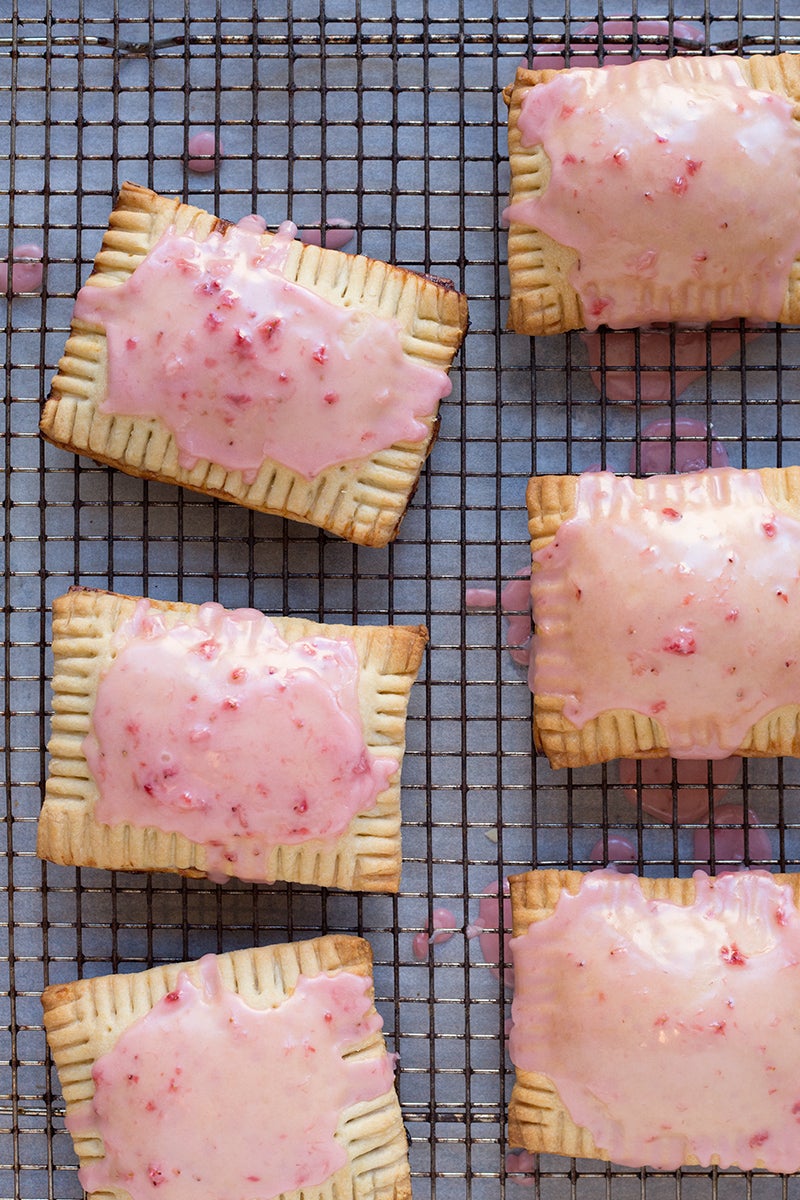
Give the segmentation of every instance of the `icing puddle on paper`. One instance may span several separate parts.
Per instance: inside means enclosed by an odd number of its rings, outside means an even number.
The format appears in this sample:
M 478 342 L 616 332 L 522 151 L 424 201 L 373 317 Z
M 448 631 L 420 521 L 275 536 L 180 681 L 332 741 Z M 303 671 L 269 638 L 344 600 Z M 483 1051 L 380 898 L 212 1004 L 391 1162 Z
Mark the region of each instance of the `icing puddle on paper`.
M 182 972 L 176 988 L 126 1030 L 93 1067 L 94 1097 L 74 1107 L 66 1121 L 72 1135 L 101 1135 L 105 1156 L 82 1166 L 78 1176 L 86 1192 L 121 1188 L 135 1200 L 195 1200 L 199 1195 L 230 1200 L 269 1200 L 283 1193 L 318 1186 L 347 1162 L 346 1150 L 335 1135 L 343 1112 L 354 1104 L 384 1096 L 393 1086 L 393 1066 L 389 1055 L 349 1058 L 346 1053 L 382 1027 L 381 1016 L 371 1011 L 370 979 L 350 972 L 299 978 L 295 991 L 276 1007 L 258 1011 L 224 988 L 213 955 L 200 962 L 201 987 Z
M 713 304 L 718 319 L 741 316 L 776 321 L 784 301 L 791 267 L 800 249 L 800 233 L 788 231 L 785 214 L 796 209 L 796 180 L 800 172 L 800 133 L 788 98 L 748 87 L 736 62 L 719 57 L 639 61 L 623 67 L 583 68 L 563 72 L 526 93 L 518 120 L 523 146 L 543 145 L 550 165 L 550 179 L 541 194 L 514 204 L 506 211 L 511 220 L 540 229 L 557 242 L 576 251 L 579 258 L 569 277 L 581 300 L 587 330 L 603 324 L 619 328 L 670 320 L 705 321 Z M 644 305 L 641 281 L 647 284 Z
M 516 1067 L 548 1076 L 574 1123 L 589 1130 L 598 1146 L 618 1163 L 674 1170 L 691 1154 L 706 1166 L 716 1154 L 721 1165 L 750 1169 L 760 1160 L 772 1171 L 793 1172 L 800 1168 L 800 1086 L 797 1069 L 800 1047 L 800 919 L 789 888 L 763 872 L 742 872 L 714 880 L 699 872 L 695 875 L 696 899 L 690 906 L 645 899 L 637 879 L 618 872 L 587 873 L 576 897 L 562 892 L 554 913 L 512 941 L 516 983 L 509 1051 Z
M 723 758 L 735 752 L 753 723 L 784 705 L 800 703 L 800 661 L 795 613 L 800 605 L 800 522 L 768 501 L 758 472 L 723 469 L 676 477 L 658 476 L 645 481 L 641 499 L 629 478 L 604 473 L 579 477 L 576 514 L 562 523 L 553 542 L 535 554 L 532 585 L 535 626 L 532 688 L 537 694 L 564 698 L 564 716 L 579 728 L 604 711 L 625 708 L 654 718 L 665 729 L 671 756 L 678 758 Z
M 214 232 L 204 241 L 169 230 L 121 286 L 84 285 L 76 299 L 75 318 L 105 331 L 108 348 L 108 386 L 101 412 L 160 420 L 176 438 L 179 465 L 188 471 L 204 458 L 240 474 L 250 484 L 268 458 L 311 481 L 331 466 L 366 458 L 399 442 L 419 443 L 429 435 L 425 422 L 452 388 L 446 373 L 404 354 L 399 324 L 356 308 L 340 306 L 283 276 L 285 260 L 297 230 L 287 221 L 268 244 L 262 243 L 263 220 L 250 216 L 224 233 Z
M 84 752 L 99 790 L 95 819 L 110 826 L 125 824 L 179 833 L 206 848 L 208 870 L 214 875 L 263 880 L 267 858 L 275 845 L 336 839 L 357 813 L 370 810 L 398 767 L 395 757 L 373 755 L 365 745 L 358 703 L 359 663 L 351 641 L 310 636 L 287 644 L 270 619 L 252 610 L 227 611 L 215 603 L 201 606 L 195 620 L 168 627 L 159 611 L 141 600 L 132 619 L 118 631 L 116 656 L 100 680 Z

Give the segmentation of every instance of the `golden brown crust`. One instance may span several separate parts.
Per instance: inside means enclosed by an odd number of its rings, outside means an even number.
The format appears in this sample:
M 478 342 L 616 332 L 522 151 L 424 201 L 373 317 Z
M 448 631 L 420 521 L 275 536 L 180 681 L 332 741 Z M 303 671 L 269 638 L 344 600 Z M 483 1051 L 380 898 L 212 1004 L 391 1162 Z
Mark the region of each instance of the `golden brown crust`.
M 42 997 L 45 1030 L 65 1098 L 68 1114 L 94 1094 L 92 1068 L 97 1059 L 111 1049 L 120 1035 L 177 985 L 178 975 L 184 970 L 194 981 L 200 979 L 198 962 L 159 967 L 135 974 L 107 976 L 48 987 Z M 406 1137 L 394 1088 L 383 1096 L 354 1106 L 342 1114 L 336 1136 L 349 1153 L 347 1165 L 317 1189 L 320 1200 L 337 1200 L 341 1196 L 357 1196 L 366 1200 L 408 1200 L 411 1194 Z M 301 974 L 307 977 L 342 970 L 372 978 L 372 955 L 367 941 L 344 935 L 331 935 L 307 941 L 238 951 L 216 957 L 223 983 L 253 1008 L 263 1009 L 275 1006 L 291 995 Z M 82 1166 L 104 1155 L 100 1135 L 89 1133 L 72 1138 Z M 347 1057 L 374 1057 L 386 1051 L 381 1032 L 370 1033 Z M 286 1194 L 286 1199 L 299 1200 L 308 1193 L 301 1190 Z M 114 1191 L 119 1200 L 131 1200 L 126 1192 Z
M 553 240 L 540 230 L 512 221 L 509 228 L 508 257 L 511 291 L 508 325 L 515 332 L 532 335 L 555 334 L 585 327 L 585 321 L 580 300 L 568 279 L 577 259 L 576 251 Z M 560 72 L 552 70 L 534 70 L 519 68 L 514 82 L 503 93 L 508 109 L 508 134 L 511 181 L 510 204 L 539 195 L 546 189 L 550 176 L 550 162 L 542 146 L 528 147 L 523 145 L 519 128 L 519 117 L 524 98 L 533 87 L 547 82 Z M 774 56 L 756 55 L 749 58 L 735 58 L 745 80 L 753 88 L 785 96 L 798 106 L 795 115 L 800 120 L 800 63 L 797 55 L 785 53 Z M 800 321 L 800 261 L 799 257 L 794 264 L 779 321 L 792 324 Z M 703 61 L 694 56 L 678 60 L 687 71 Z M 716 319 L 715 296 L 709 295 L 708 321 Z
M 517 1069 L 509 1110 L 509 1143 L 530 1151 L 609 1161 L 609 1154 L 597 1145 L 589 1131 L 573 1122 L 550 1078 L 542 1073 Z M 541 870 L 510 877 L 514 937 L 518 937 L 525 933 L 529 926 L 552 915 L 562 891 L 575 896 L 586 876 L 583 872 L 564 870 Z M 693 903 L 697 891 L 692 878 L 640 878 L 639 883 L 646 899 L 667 901 L 686 906 Z M 800 875 L 775 875 L 776 883 L 792 887 L 795 905 L 800 906 Z M 688 1157 L 683 1165 L 699 1165 L 696 1158 Z
M 533 700 L 533 726 L 535 747 L 545 753 L 553 768 L 586 766 L 618 758 L 643 758 L 668 757 L 669 751 L 665 730 L 657 720 L 629 710 L 615 709 L 604 712 L 579 729 L 563 716 L 564 698 L 538 693 Z M 575 513 L 578 476 L 539 476 L 531 479 L 526 489 L 532 554 L 552 542 L 560 524 Z M 749 757 L 800 756 L 800 705 L 789 705 L 777 709 L 754 724 L 735 753 Z M 775 506 L 800 519 L 800 467 L 759 469 L 765 494 Z M 638 494 L 644 494 L 647 480 L 633 479 L 633 487 Z M 682 475 L 675 476 L 675 487 L 681 487 Z
M 128 826 L 108 827 L 93 818 L 97 791 L 83 751 L 100 676 L 113 657 L 113 632 L 132 615 L 138 599 L 91 589 L 73 588 L 53 604 L 53 719 L 49 748 L 51 757 L 39 825 L 37 851 L 40 857 L 65 865 L 93 866 L 121 870 L 160 870 L 195 876 L 205 874 L 205 850 L 182 835 Z M 365 741 L 371 750 L 397 759 L 397 769 L 371 811 L 356 815 L 344 833 L 334 843 L 313 842 L 275 847 L 264 865 L 269 878 L 353 890 L 397 892 L 402 864 L 401 845 L 400 773 L 405 745 L 405 719 L 410 690 L 418 672 L 427 640 L 425 627 L 321 625 L 304 619 L 274 617 L 275 625 L 288 641 L 315 635 L 346 637 L 353 641 L 359 661 L 359 698 Z M 193 617 L 196 605 L 151 601 L 172 622 Z
M 310 482 L 269 459 L 250 486 L 239 474 L 203 460 L 190 470 L 179 467 L 175 442 L 160 421 L 103 414 L 99 410 L 107 388 L 107 351 L 104 330 L 73 318 L 71 332 L 40 421 L 41 433 L 54 444 L 143 478 L 173 483 L 261 511 L 306 522 L 362 545 L 382 546 L 394 538 L 438 430 L 438 416 L 427 419 L 428 433 L 422 443 L 401 442 L 366 459 L 331 467 Z M 378 261 L 295 242 L 290 247 L 285 270 L 287 277 L 339 305 L 360 307 L 400 324 L 404 352 L 424 363 L 447 371 L 467 329 L 467 297 L 424 277 Z M 122 188 L 87 285 L 105 287 L 123 283 L 171 224 L 180 233 L 191 229 L 201 238 L 228 224 L 207 213 L 128 182 Z

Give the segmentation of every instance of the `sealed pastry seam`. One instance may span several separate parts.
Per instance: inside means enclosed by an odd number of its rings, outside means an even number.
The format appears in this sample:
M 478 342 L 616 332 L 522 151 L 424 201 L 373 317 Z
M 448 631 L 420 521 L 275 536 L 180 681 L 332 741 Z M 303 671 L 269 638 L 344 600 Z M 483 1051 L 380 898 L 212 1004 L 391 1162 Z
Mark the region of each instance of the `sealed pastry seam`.
M 181 465 L 176 439 L 160 420 L 101 410 L 108 396 L 108 344 L 101 325 L 73 318 L 69 340 L 42 416 L 41 433 L 57 445 L 140 476 L 176 483 L 256 509 L 311 523 L 354 542 L 382 546 L 395 535 L 439 426 L 436 412 L 421 420 L 427 431 L 422 441 L 404 442 L 328 468 L 309 478 L 267 458 L 254 476 L 198 458 L 194 465 Z M 332 305 L 339 312 L 363 312 L 397 323 L 403 350 L 410 362 L 447 372 L 466 330 L 466 299 L 452 288 L 381 262 L 294 242 L 289 245 L 281 269 L 286 279 Z M 177 236 L 188 235 L 200 242 L 232 227 L 205 212 L 128 183 L 122 189 L 84 295 L 91 298 L 95 288 L 115 288 L 126 282 L 169 229 Z M 268 250 L 272 235 L 263 235 L 262 242 Z
M 107 976 L 48 987 L 42 997 L 46 1035 L 59 1076 L 80 1167 L 91 1174 L 103 1163 L 105 1148 L 99 1128 L 87 1127 L 84 1115 L 97 1090 L 93 1071 L 99 1060 L 110 1054 L 123 1036 L 173 993 L 183 977 L 196 987 L 202 987 L 203 963 L 194 962 L 160 967 L 134 974 Z M 385 1055 L 385 1044 L 372 1000 L 370 947 L 363 939 L 342 935 L 331 935 L 306 941 L 237 951 L 220 955 L 210 963 L 226 993 L 234 995 L 255 1012 L 276 1009 L 289 1000 L 303 980 L 336 979 L 344 972 L 368 981 L 364 1032 L 359 1042 L 347 1051 L 345 1061 L 365 1064 Z M 394 1087 L 371 1099 L 357 1102 L 340 1114 L 335 1138 L 346 1154 L 346 1163 L 318 1187 L 319 1195 L 333 1199 L 342 1194 L 364 1196 L 366 1200 L 406 1200 L 411 1195 L 406 1136 Z M 300 1187 L 284 1194 L 294 1198 L 307 1193 Z M 127 1199 L 128 1193 L 117 1186 L 114 1193 Z
M 512 207 L 508 251 L 511 292 L 508 327 L 522 334 L 555 334 L 587 326 L 587 314 L 573 283 L 579 256 L 573 245 L 564 244 L 519 218 L 520 206 L 544 195 L 551 180 L 551 162 L 542 144 L 527 145 L 519 122 L 526 97 L 534 89 L 568 74 L 583 75 L 583 70 L 568 72 L 519 68 L 514 83 L 506 88 L 503 96 L 509 108 L 508 131 L 511 184 L 510 203 Z M 793 120 L 796 124 L 800 94 L 800 70 L 792 55 L 783 54 L 774 56 L 755 55 L 748 59 L 726 56 L 724 65 L 735 64 L 743 83 L 756 92 L 769 93 L 793 104 Z M 656 318 L 664 320 L 711 320 L 732 315 L 722 311 L 731 300 L 727 285 L 706 286 L 702 281 L 702 255 L 698 255 L 698 279 L 690 284 L 684 300 L 679 300 L 682 290 L 674 287 L 675 303 L 688 303 L 703 310 L 690 315 L 674 308 Z M 782 307 L 770 317 L 789 324 L 800 321 L 800 256 L 796 256 L 786 269 L 787 285 Z M 654 295 L 649 261 L 631 276 L 639 275 L 639 318 L 611 324 L 645 325 L 655 318 L 650 312 Z M 709 59 L 681 57 L 668 60 L 671 70 L 689 87 L 695 78 L 702 81 Z M 608 320 L 601 300 L 593 324 Z M 582 201 L 591 212 L 594 201 L 591 194 L 582 194 Z M 759 190 L 763 188 L 762 171 L 752 169 Z M 791 233 L 792 221 L 786 221 L 787 238 Z M 736 311 L 735 316 L 747 317 L 754 314 Z M 625 73 L 625 66 L 611 69 Z M 696 161 L 703 159 L 700 146 Z M 612 258 L 608 268 L 617 268 Z M 651 253 L 644 245 L 641 251 Z
M 133 621 L 142 603 L 134 598 L 75 588 L 54 602 L 53 637 L 54 664 L 51 757 L 39 827 L 37 853 L 57 863 L 129 870 L 162 870 L 191 875 L 206 875 L 211 861 L 216 872 L 236 874 L 236 861 L 222 866 L 193 835 L 127 823 L 104 825 L 94 813 L 100 794 L 85 753 L 100 682 L 115 658 L 117 633 Z M 302 639 L 345 639 L 354 649 L 358 662 L 358 704 L 365 749 L 374 759 L 396 764 L 372 807 L 356 812 L 343 831 L 332 838 L 314 838 L 273 844 L 266 857 L 252 859 L 259 878 L 286 880 L 353 890 L 397 891 L 401 866 L 400 772 L 405 744 L 405 719 L 410 691 L 420 664 L 428 634 L 420 627 L 358 627 L 322 625 L 299 618 L 273 618 L 274 627 L 290 646 Z M 146 606 L 167 628 L 197 621 L 199 609 L 192 605 L 151 601 Z M 246 853 L 248 841 L 239 843 Z
M 769 875 L 763 872 L 725 877 L 714 880 L 700 874 L 695 879 L 614 877 L 611 872 L 587 873 L 564 870 L 541 870 L 510 878 L 511 888 L 514 939 L 520 939 L 531 929 L 552 918 L 562 895 L 578 897 L 587 880 L 599 889 L 603 887 L 600 877 L 605 875 L 613 886 L 620 879 L 638 888 L 645 904 L 657 900 L 689 911 L 702 893 L 704 900 L 725 889 L 732 893 L 743 886 L 755 885 L 749 899 L 734 900 L 733 912 L 746 925 L 752 920 L 754 930 L 760 929 L 763 916 L 762 908 L 754 896 L 756 890 L 770 893 L 764 913 L 783 889 L 788 889 L 795 909 L 800 901 L 800 880 L 797 876 Z M 523 1146 L 530 1151 L 609 1161 L 613 1157 L 606 1146 L 599 1145 L 589 1129 L 575 1122 L 552 1078 L 541 1071 L 524 1069 L 516 1065 L 516 1076 L 509 1112 L 509 1140 L 512 1145 Z M 770 1130 L 767 1137 L 761 1129 L 751 1138 L 745 1137 L 743 1143 L 749 1156 L 755 1154 L 755 1161 L 746 1165 L 777 1169 L 769 1163 L 770 1152 L 774 1152 Z M 625 1069 L 620 1059 L 612 1066 L 602 1066 L 602 1054 L 614 1056 L 613 1046 L 626 1037 L 637 1037 L 633 1028 L 627 1033 L 612 1023 L 608 1027 L 608 1044 L 597 1047 L 599 1072 Z M 558 949 L 554 949 L 554 961 L 561 964 L 560 977 L 569 989 L 568 973 L 576 969 L 572 944 L 565 944 L 566 931 L 559 925 Z M 609 929 L 613 929 L 621 948 L 625 943 L 625 917 L 615 910 L 613 897 L 607 896 L 601 902 Z M 709 1162 L 699 1160 L 695 1154 L 685 1153 L 681 1165 L 732 1165 L 728 1162 L 721 1163 L 719 1154 L 711 1154 Z M 706 1036 L 701 1029 L 681 1026 L 678 1033 L 689 1040 Z M 735 1006 L 729 1017 L 746 1037 L 748 1026 L 744 1011 L 738 1023 Z M 731 900 L 712 901 L 711 920 L 715 920 Z M 521 956 L 531 949 L 516 941 L 515 964 L 518 971 L 522 969 Z M 721 1049 L 724 1055 L 725 1028 L 717 1035 L 715 1028 L 710 1026 L 708 1034 L 713 1049 L 715 1036 L 719 1036 Z M 659 1019 L 669 1031 L 679 1016 L 670 1012 Z M 652 1132 L 654 1141 L 663 1134 L 654 1117 Z M 681 969 L 679 945 L 674 945 L 676 971 Z M 641 928 L 645 958 L 649 953 L 646 930 Z M 645 1095 L 641 1099 L 643 1113 L 650 1113 L 650 1102 Z M 736 947 L 722 946 L 722 955 L 739 953 Z M 780 931 L 787 919 L 782 907 L 778 911 Z M 659 959 L 659 970 L 669 972 L 669 965 Z M 757 1122 L 760 1114 L 751 1112 L 746 1119 Z M 644 1154 L 639 1165 L 653 1165 Z M 639 982 L 631 975 L 631 987 L 638 989 Z M 687 1012 L 692 1008 L 692 996 L 687 996 Z M 543 943 L 537 942 L 538 952 L 544 954 Z M 726 1086 L 735 1092 L 735 1085 L 730 1079 Z M 766 1162 L 759 1156 L 763 1144 Z M 574 1021 L 580 1021 L 580 1013 L 573 1013 Z M 719 1137 L 725 1142 L 726 1131 L 722 1130 Z M 703 973 L 703 983 L 697 984 L 702 989 L 707 981 Z M 701 1017 L 705 1010 L 698 998 Z M 547 1022 L 547 1013 L 541 1013 L 543 1022 Z M 541 959 L 541 970 L 549 969 Z M 747 1108 L 746 1099 L 741 1097 L 743 1108 Z M 621 1134 L 624 1139 L 626 1133 L 623 1122 Z M 764 996 L 764 1004 L 769 1007 L 769 998 Z M 709 1022 L 712 1005 L 708 1002 Z M 659 1003 L 657 991 L 653 1003 Z M 553 985 L 558 989 L 559 983 L 556 978 Z M 787 979 L 785 986 L 791 987 L 791 981 Z M 786 1104 L 791 1108 L 791 1095 Z M 640 922 L 650 917 L 638 917 Z M 521 1053 L 518 1041 L 517 1056 Z M 713 1087 L 708 1075 L 708 1086 Z M 757 1037 L 754 1029 L 750 1036 Z
M 664 727 L 658 718 L 630 708 L 611 706 L 579 726 L 565 716 L 565 697 L 543 691 L 534 695 L 534 741 L 554 767 L 578 767 L 617 758 L 667 757 L 670 747 Z M 562 527 L 576 512 L 579 476 L 540 476 L 530 480 L 527 495 L 532 554 L 536 555 L 551 545 Z M 771 710 L 754 722 L 731 753 L 757 757 L 800 754 L 800 704 L 777 702 Z M 741 473 L 759 481 L 765 497 L 778 513 L 785 513 L 793 522 L 800 518 L 800 467 L 762 469 Z M 706 475 L 711 473 L 670 477 L 666 482 L 680 499 Z M 558 652 L 549 633 L 534 643 L 534 653 L 546 657 Z M 635 496 L 646 496 L 649 481 L 633 479 L 629 482 Z M 535 596 L 541 567 L 535 562 L 531 585 Z M 555 615 L 560 593 L 547 594 L 551 610 Z M 756 548 L 742 545 L 736 549 L 744 561 Z M 789 603 L 780 612 L 782 624 L 793 619 Z M 627 612 L 625 596 L 619 595 L 619 613 Z M 566 587 L 551 580 L 547 588 Z M 552 631 L 557 633 L 554 615 Z

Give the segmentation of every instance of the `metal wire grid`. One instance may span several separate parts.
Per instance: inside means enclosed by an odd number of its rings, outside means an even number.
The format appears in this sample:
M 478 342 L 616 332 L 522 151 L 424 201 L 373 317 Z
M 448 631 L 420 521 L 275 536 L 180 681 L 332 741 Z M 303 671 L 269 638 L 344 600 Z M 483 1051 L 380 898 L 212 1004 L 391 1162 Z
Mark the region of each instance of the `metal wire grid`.
M 581 26 L 604 17 L 592 3 L 527 5 L 499 0 L 490 13 L 468 0 L 337 0 L 299 0 L 284 7 L 204 0 L 142 5 L 96 0 L 15 0 L 11 12 L 0 3 L 0 113 L 5 110 L 0 185 L 6 199 L 10 242 L 43 240 L 47 282 L 44 297 L 7 297 L 4 642 L 6 813 L 2 860 L 7 908 L 0 979 L 3 1037 L 0 1089 L 0 1196 L 80 1197 L 58 1086 L 48 1072 L 38 996 L 47 983 L 335 930 L 364 933 L 375 952 L 377 996 L 390 1044 L 402 1055 L 399 1081 L 417 1197 L 514 1195 L 520 1184 L 505 1168 L 504 1106 L 510 1083 L 502 1046 L 507 1004 L 502 984 L 463 932 L 487 883 L 529 865 L 588 866 L 592 843 L 619 829 L 635 842 L 641 870 L 662 874 L 692 870 L 692 827 L 653 822 L 624 799 L 612 767 L 555 773 L 531 756 L 527 684 L 505 650 L 501 614 L 467 614 L 464 586 L 508 580 L 527 560 L 523 490 L 530 470 L 580 470 L 596 460 L 623 470 L 651 417 L 686 415 L 708 420 L 736 464 L 797 463 L 799 340 L 794 331 L 771 331 L 749 344 L 743 328 L 733 361 L 713 366 L 677 401 L 680 369 L 673 358 L 664 404 L 619 403 L 592 385 L 583 345 L 575 336 L 532 342 L 502 332 L 507 291 L 499 216 L 507 186 L 500 88 L 535 45 L 564 45 L 576 59 L 598 47 Z M 341 215 L 354 222 L 360 251 L 453 278 L 470 296 L 472 326 L 442 412 L 442 434 L 396 545 L 383 551 L 355 549 L 306 529 L 78 461 L 39 442 L 39 405 L 62 347 L 74 296 L 99 245 L 113 195 L 126 177 L 235 218 L 256 209 L 273 225 L 289 214 L 302 225 Z M 49 710 L 49 607 L 73 581 L 169 599 L 208 600 L 332 620 L 425 622 L 432 647 L 411 704 L 404 782 L 404 881 L 399 898 L 349 896 L 286 885 L 260 888 L 52 867 L 33 856 Z M 543 1157 L 532 1181 L 543 1197 L 788 1193 L 795 1181 L 714 1171 L 642 1172 Z M 674 48 L 674 20 L 698 20 L 714 49 L 791 49 L 800 42 L 800 11 L 793 2 L 755 4 L 752 11 L 661 2 L 637 7 L 639 18 L 667 18 Z M 724 799 L 751 807 L 771 838 L 774 868 L 798 866 L 797 766 L 788 759 L 751 763 Z M 220 131 L 225 157 L 216 176 L 186 175 L 186 140 L 196 127 Z M 410 944 L 438 904 L 452 908 L 461 932 L 418 964 Z M 607 34 L 601 52 L 618 53 L 626 39 Z

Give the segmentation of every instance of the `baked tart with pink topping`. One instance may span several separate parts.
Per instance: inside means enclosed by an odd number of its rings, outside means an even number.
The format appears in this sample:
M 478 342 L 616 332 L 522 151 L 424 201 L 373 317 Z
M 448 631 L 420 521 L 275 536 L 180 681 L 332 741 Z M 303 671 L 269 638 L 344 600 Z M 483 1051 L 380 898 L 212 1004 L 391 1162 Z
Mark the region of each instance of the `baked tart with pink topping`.
M 527 498 L 533 560 L 531 590 L 534 625 L 530 681 L 534 697 L 534 738 L 554 767 L 577 767 L 619 758 L 671 757 L 694 759 L 800 754 L 800 467 L 741 470 L 725 468 L 636 479 L 606 473 L 536 477 L 530 481 Z
M 69 339 L 42 416 L 41 431 L 54 444 L 141 477 L 178 484 L 258 510 L 305 521 L 356 543 L 379 546 L 393 540 L 437 431 L 439 401 L 452 390 L 447 373 L 467 327 L 466 299 L 448 283 L 369 259 L 301 243 L 291 222 L 268 234 L 261 219 L 249 216 L 234 226 L 199 209 L 132 184 L 124 184 L 92 273 L 77 297 Z
M 299 618 L 267 617 L 253 610 L 154 601 L 76 588 L 53 603 L 53 713 L 49 769 L 38 833 L 38 855 L 60 864 L 209 876 L 220 883 L 233 876 L 250 882 L 290 881 L 352 890 L 397 891 L 401 867 L 400 773 L 404 749 L 406 708 L 428 636 L 424 628 L 323 625 Z
M 742 58 L 726 55 L 643 59 L 628 65 L 559 70 L 520 70 L 504 94 L 508 106 L 511 177 L 508 254 L 511 283 L 509 327 L 524 334 L 554 334 L 577 328 L 638 327 L 657 322 L 705 323 L 731 318 L 798 323 L 800 319 L 800 119 L 800 65 L 795 54 Z
M 364 1200 L 408 1200 L 411 1194 L 406 1138 L 393 1081 L 394 1067 L 381 1033 L 382 1021 L 374 1006 L 370 947 L 358 937 L 333 936 L 206 957 L 196 962 L 51 986 L 44 993 L 45 1030 L 66 1101 L 66 1120 L 80 1163 L 79 1178 L 89 1196 L 128 1200 L 195 1200 L 199 1197 L 238 1197 L 256 1200 L 358 1197 Z
M 515 986 L 509 1051 L 517 1073 L 509 1111 L 509 1142 L 529 1150 L 669 1170 L 694 1165 L 795 1172 L 800 1168 L 800 1145 L 797 1134 L 800 1094 L 796 1067 L 800 1046 L 800 877 L 745 870 L 715 878 L 697 871 L 693 878 L 640 878 L 610 870 L 588 872 L 544 870 L 511 877 Z

